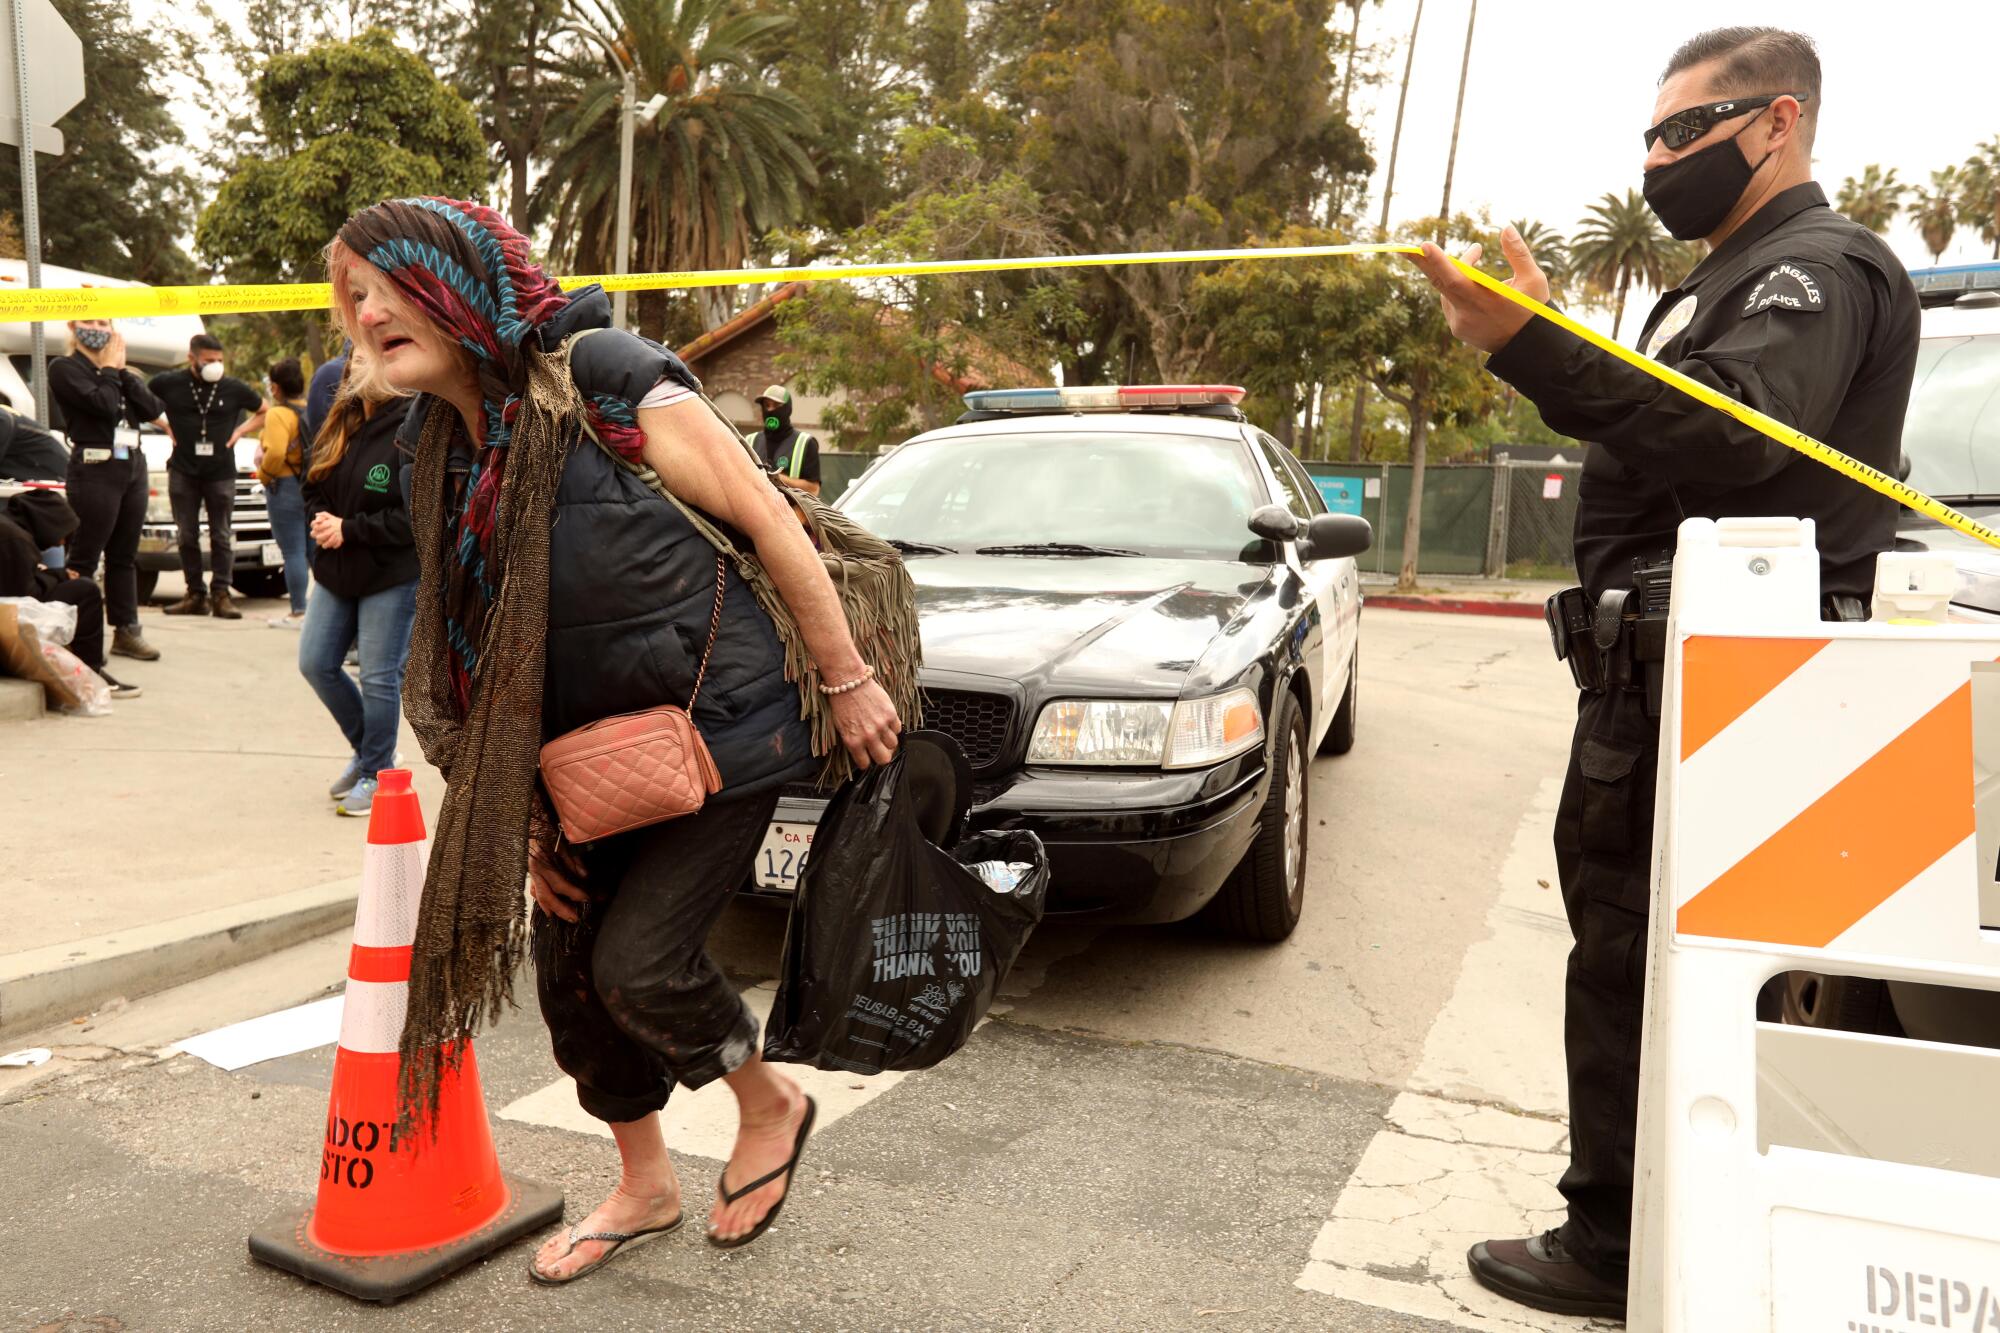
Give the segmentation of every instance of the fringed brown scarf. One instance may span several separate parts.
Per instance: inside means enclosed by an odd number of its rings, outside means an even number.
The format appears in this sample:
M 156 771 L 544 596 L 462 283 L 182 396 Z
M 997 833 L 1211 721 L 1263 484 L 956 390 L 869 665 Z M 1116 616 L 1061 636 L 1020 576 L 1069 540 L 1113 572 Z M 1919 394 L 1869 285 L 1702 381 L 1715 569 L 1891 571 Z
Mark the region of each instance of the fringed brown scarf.
M 552 835 L 554 823 L 538 784 L 549 582 L 549 541 L 553 504 L 583 410 L 565 356 L 524 348 L 527 383 L 513 428 L 483 574 L 495 591 L 476 644 L 478 665 L 463 712 L 452 685 L 446 607 L 454 602 L 452 581 L 476 576 L 452 556 L 456 478 L 446 469 L 460 418 L 450 404 L 432 398 L 412 472 L 411 523 L 422 570 L 402 704 L 427 759 L 447 778 L 446 794 L 436 819 L 412 957 L 406 1020 L 400 1047 L 402 1081 L 399 1114 L 405 1126 L 434 1125 L 441 1076 L 463 1058 L 464 1040 L 513 1001 L 512 982 L 527 948 L 526 882 L 530 833 Z

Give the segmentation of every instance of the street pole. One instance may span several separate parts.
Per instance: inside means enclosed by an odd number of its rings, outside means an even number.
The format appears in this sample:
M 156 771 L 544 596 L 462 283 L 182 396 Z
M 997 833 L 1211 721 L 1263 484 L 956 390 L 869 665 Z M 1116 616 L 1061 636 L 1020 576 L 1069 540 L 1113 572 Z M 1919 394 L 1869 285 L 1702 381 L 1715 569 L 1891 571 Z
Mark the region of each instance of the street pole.
M 23 231 L 29 289 L 38 289 L 42 286 L 40 236 L 33 121 L 27 52 L 25 0 L 11 0 L 20 132 L 20 171 Z M 31 362 L 31 381 L 36 419 L 46 424 L 49 419 L 45 336 L 41 321 L 30 324 Z
M 622 71 L 621 115 L 621 154 L 617 230 L 617 249 L 614 272 L 621 277 L 629 272 L 632 221 L 631 202 L 635 133 L 635 81 L 632 69 L 621 61 Z M 626 329 L 627 291 L 619 290 L 613 294 L 613 326 L 621 330 Z

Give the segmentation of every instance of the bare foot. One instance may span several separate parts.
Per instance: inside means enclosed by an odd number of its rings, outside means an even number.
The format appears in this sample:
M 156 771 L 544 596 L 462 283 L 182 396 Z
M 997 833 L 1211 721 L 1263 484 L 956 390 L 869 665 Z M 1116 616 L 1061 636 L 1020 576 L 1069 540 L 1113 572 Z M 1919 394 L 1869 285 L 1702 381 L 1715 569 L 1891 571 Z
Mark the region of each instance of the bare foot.
M 670 1174 L 664 1182 L 621 1182 L 603 1203 L 573 1228 L 579 1236 L 597 1232 L 633 1232 L 665 1226 L 681 1214 L 680 1188 L 678 1180 Z M 571 1249 L 568 1226 L 546 1240 L 533 1259 L 534 1269 L 545 1278 L 561 1281 L 599 1259 L 614 1243 L 603 1241 L 582 1241 Z
M 794 1082 L 784 1080 L 785 1098 L 768 1111 L 743 1115 L 734 1149 L 721 1179 L 731 1191 L 785 1165 L 793 1155 L 797 1133 L 807 1110 L 806 1096 Z M 752 1231 L 787 1194 L 789 1173 L 733 1203 L 724 1203 L 719 1191 L 709 1222 L 709 1234 L 719 1240 L 734 1240 Z

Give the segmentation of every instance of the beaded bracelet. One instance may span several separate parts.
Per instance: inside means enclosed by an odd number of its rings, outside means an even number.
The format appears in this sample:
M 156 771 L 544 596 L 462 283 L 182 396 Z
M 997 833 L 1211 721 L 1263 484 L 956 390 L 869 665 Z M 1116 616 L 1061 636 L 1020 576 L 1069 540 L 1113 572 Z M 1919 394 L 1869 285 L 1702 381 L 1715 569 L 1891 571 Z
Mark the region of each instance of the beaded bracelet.
M 829 686 L 822 684 L 817 687 L 822 695 L 835 696 L 845 694 L 857 689 L 875 677 L 875 669 L 871 666 L 864 666 L 863 674 L 856 679 L 837 686 Z

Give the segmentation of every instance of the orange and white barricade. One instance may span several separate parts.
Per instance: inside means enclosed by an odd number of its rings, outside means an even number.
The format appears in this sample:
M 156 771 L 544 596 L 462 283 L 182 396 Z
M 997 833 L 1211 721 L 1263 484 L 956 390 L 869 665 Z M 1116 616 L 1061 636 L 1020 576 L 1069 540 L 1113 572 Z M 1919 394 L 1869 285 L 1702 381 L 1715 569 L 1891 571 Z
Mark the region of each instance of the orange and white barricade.
M 372 809 L 323 1144 L 319 1145 L 316 1206 L 287 1212 L 248 1237 L 252 1257 L 363 1299 L 389 1303 L 520 1237 L 561 1220 L 561 1191 L 503 1174 L 497 1159 L 473 1050 L 468 1041 L 442 1077 L 436 1114 L 407 1135 L 398 1130 L 399 1047 L 428 848 L 419 801 L 406 770 L 383 770 Z
M 1792 970 L 2000 992 L 2000 626 L 1950 624 L 1943 610 L 1957 579 L 1948 559 L 1927 555 L 1882 556 L 1872 623 L 1822 623 L 1813 524 L 1792 519 L 1683 523 L 1674 569 L 1663 709 L 1629 1323 L 1643 1333 L 1911 1333 L 1932 1328 L 2000 1333 L 2000 1051 L 1756 1022 L 1755 1001 L 1767 980 Z

